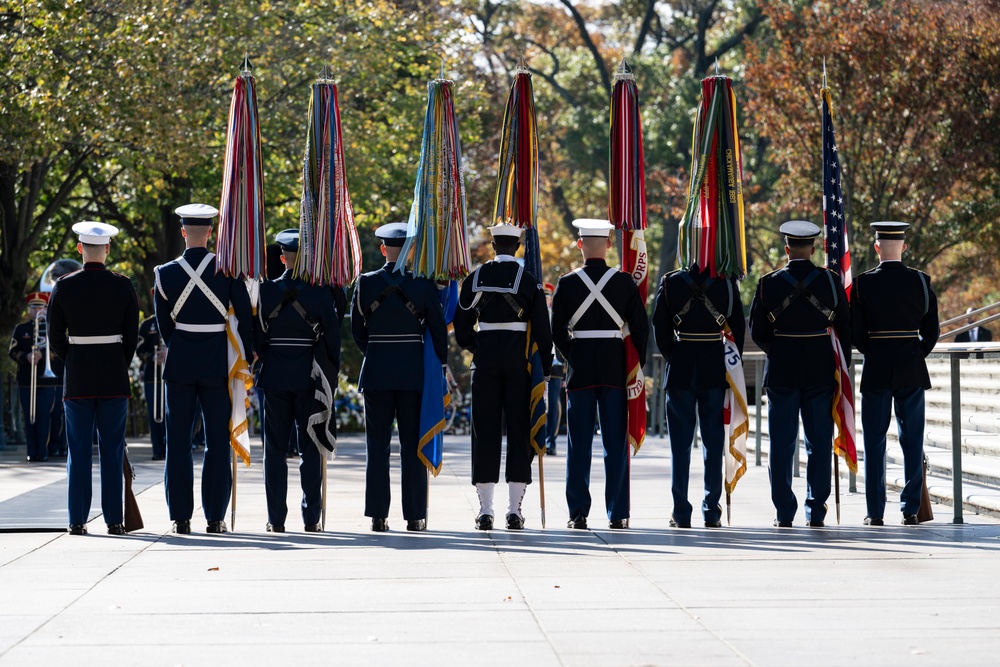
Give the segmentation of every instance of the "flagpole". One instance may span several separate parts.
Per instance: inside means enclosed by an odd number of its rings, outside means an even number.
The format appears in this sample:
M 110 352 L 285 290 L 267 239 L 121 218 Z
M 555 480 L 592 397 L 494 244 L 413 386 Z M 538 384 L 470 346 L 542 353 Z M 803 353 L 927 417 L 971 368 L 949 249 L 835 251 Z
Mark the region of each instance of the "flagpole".
M 731 494 L 728 490 L 726 493 L 726 506 L 727 522 L 727 526 L 731 526 Z
M 540 499 L 540 507 L 541 525 L 544 530 L 546 526 L 545 499 L 544 474 L 544 468 L 543 464 L 544 454 L 538 456 L 539 477 Z
M 231 509 L 230 530 L 235 531 L 235 524 L 236 508 L 238 468 L 237 467 L 237 455 L 235 449 L 231 448 L 232 470 L 231 501 Z
M 840 483 L 839 470 L 839 458 L 834 451 L 834 480 L 835 492 L 836 506 L 837 524 L 840 525 L 841 521 Z
M 321 515 L 321 530 L 325 531 L 325 524 L 327 512 L 327 499 L 328 463 L 327 452 L 324 447 L 320 452 L 322 464 L 322 482 Z

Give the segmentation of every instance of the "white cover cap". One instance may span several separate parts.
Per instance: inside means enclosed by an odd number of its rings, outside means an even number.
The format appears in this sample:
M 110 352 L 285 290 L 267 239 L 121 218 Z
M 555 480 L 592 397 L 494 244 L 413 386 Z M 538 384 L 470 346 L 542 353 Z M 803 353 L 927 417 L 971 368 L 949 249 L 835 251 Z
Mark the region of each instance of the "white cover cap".
M 614 227 L 608 220 L 598 219 L 577 219 L 572 222 L 573 226 L 577 228 L 581 237 L 607 237 L 609 233 Z
M 94 221 L 84 221 L 73 224 L 72 231 L 77 234 L 81 243 L 96 245 L 105 245 L 109 243 L 111 237 L 118 234 L 119 230 L 115 227 L 105 223 Z
M 493 237 L 510 237 L 520 239 L 523 233 L 523 229 L 515 225 L 503 223 L 491 226 L 487 228 Z
M 181 223 L 184 224 L 207 226 L 212 224 L 211 219 L 218 215 L 219 211 L 214 207 L 209 205 L 198 203 L 194 203 L 177 207 L 174 212 L 181 218 Z

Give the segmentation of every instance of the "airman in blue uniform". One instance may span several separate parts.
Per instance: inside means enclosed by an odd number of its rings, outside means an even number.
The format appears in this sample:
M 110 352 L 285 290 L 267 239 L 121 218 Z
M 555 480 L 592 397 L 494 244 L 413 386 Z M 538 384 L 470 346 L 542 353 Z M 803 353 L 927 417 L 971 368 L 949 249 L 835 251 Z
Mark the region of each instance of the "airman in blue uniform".
M 849 306 L 839 275 L 810 261 L 820 228 L 808 221 L 789 221 L 779 228 L 785 239 L 785 251 L 789 261 L 785 267 L 762 277 L 758 284 L 750 314 L 751 337 L 766 354 L 763 383 L 767 393 L 770 458 L 771 497 L 776 510 L 775 526 L 791 527 L 798 507 L 792 487 L 794 452 L 798 445 L 799 421 L 801 417 L 808 457 L 805 511 L 807 526 L 823 527 L 831 488 L 833 433 L 833 404 L 835 388 L 835 358 L 829 329 L 832 328 L 849 360 L 851 336 Z
M 95 428 L 98 436 L 100 457 L 101 506 L 108 533 L 114 535 L 124 534 L 124 461 L 127 408 L 130 395 L 129 367 L 137 345 L 139 308 L 135 289 L 127 277 L 107 270 L 104 265 L 110 250 L 110 237 L 119 232 L 112 226 L 97 222 L 80 222 L 72 227 L 79 236 L 78 248 L 84 259 L 83 269 L 60 278 L 55 284 L 48 308 L 49 343 L 53 352 L 65 361 L 64 395 L 69 454 L 67 460 L 69 532 L 75 535 L 86 534 L 92 498 L 92 451 Z
M 733 278 L 712 278 L 707 271 L 696 266 L 667 274 L 661 281 L 656 297 L 652 320 L 657 344 L 666 362 L 663 384 L 666 395 L 666 410 L 672 460 L 671 466 L 673 506 L 670 525 L 677 527 L 691 527 L 692 504 L 687 500 L 691 451 L 696 423 L 700 423 L 704 464 L 704 489 L 701 507 L 706 527 L 721 527 L 721 508 L 719 503 L 723 489 L 724 433 L 723 405 L 728 386 L 722 334 L 724 326 L 728 324 L 738 350 L 742 354 L 746 326 L 737 281 Z
M 402 508 L 408 531 L 426 530 L 427 494 L 427 471 L 418 456 L 421 391 L 423 384 L 423 336 L 425 329 L 431 336 L 435 351 L 443 363 L 447 358 L 447 329 L 436 285 L 428 279 L 415 277 L 409 270 L 395 271 L 406 235 L 407 224 L 391 223 L 377 228 L 376 233 L 387 261 L 381 269 L 360 275 L 352 300 L 352 334 L 364 357 L 359 379 L 359 388 L 364 395 L 367 452 L 365 515 L 372 518 L 371 530 L 378 532 L 389 530 L 387 520 L 390 504 L 389 466 L 392 425 L 395 418 L 399 435 L 402 482 Z
M 886 500 L 885 460 L 886 436 L 890 421 L 890 409 L 894 404 L 900 443 L 904 458 L 904 484 L 900 498 L 903 525 L 916 525 L 922 492 L 922 474 L 925 413 L 924 391 L 931 386 L 925 358 L 933 349 L 939 337 L 937 300 L 928 275 L 902 264 L 901 257 L 906 248 L 905 231 L 909 224 L 900 222 L 877 222 L 870 224 L 876 235 L 875 247 L 880 259 L 878 267 L 859 275 L 854 282 L 851 307 L 854 344 L 864 356 L 861 391 L 867 525 L 883 525 Z
M 168 349 L 163 372 L 166 386 L 167 454 L 165 472 L 166 497 L 174 532 L 188 535 L 193 511 L 193 463 L 191 436 L 198 402 L 204 413 L 206 440 L 201 485 L 201 498 L 209 533 L 225 533 L 227 529 L 224 519 L 229 503 L 232 484 L 232 474 L 229 461 L 231 404 L 229 390 L 227 315 L 231 307 L 238 322 L 237 335 L 247 356 L 251 354 L 252 318 L 249 294 L 243 282 L 216 272 L 216 257 L 206 249 L 217 209 L 203 204 L 189 204 L 174 211 L 180 216 L 186 248 L 181 257 L 156 268 L 155 307 L 157 324 Z
M 559 278 L 552 304 L 552 328 L 554 343 L 567 360 L 567 427 L 568 431 L 566 495 L 569 512 L 568 528 L 586 529 L 591 502 L 589 487 L 593 440 L 599 412 L 606 476 L 605 501 L 610 529 L 628 529 L 630 513 L 630 479 L 627 425 L 626 358 L 623 327 L 627 324 L 641 364 L 644 363 L 649 332 L 649 320 L 637 287 L 629 275 L 606 265 L 606 254 L 611 245 L 610 233 L 613 227 L 608 221 L 583 219 L 573 222 L 580 234 L 577 244 L 584 258 L 584 266 Z
M 329 363 L 331 380 L 335 383 L 340 364 L 340 329 L 333 293 L 328 286 L 312 285 L 292 275 L 299 247 L 299 230 L 289 229 L 277 234 L 276 239 L 282 250 L 281 261 L 287 268 L 279 278 L 262 283 L 257 316 L 254 321 L 254 347 L 261 363 L 255 384 L 261 395 L 264 449 L 264 472 L 269 532 L 284 532 L 288 508 L 286 503 L 288 480 L 287 454 L 292 433 L 296 430 L 301 458 L 299 466 L 302 491 L 301 513 L 306 532 L 319 532 L 322 507 L 322 468 L 326 463 L 326 456 L 312 440 L 309 428 L 316 388 L 314 370 L 317 348 L 321 346 Z M 328 406 L 332 412 L 332 390 Z

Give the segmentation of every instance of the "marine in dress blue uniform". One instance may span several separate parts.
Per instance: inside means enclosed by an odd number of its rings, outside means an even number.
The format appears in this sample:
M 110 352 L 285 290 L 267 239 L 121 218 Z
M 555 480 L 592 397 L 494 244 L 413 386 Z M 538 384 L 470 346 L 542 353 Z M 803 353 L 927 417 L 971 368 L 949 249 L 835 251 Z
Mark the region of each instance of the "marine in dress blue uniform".
M 162 394 L 164 386 L 156 387 L 157 379 L 156 366 L 160 366 L 161 373 L 166 354 L 166 347 L 160 336 L 154 314 L 140 322 L 136 354 L 140 362 L 140 372 L 143 382 L 143 390 L 146 407 L 152 447 L 152 460 L 157 461 L 166 459 L 166 450 L 165 400 Z
M 443 362 L 447 359 L 447 329 L 436 285 L 428 279 L 416 277 L 409 270 L 395 271 L 396 261 L 406 237 L 406 223 L 389 223 L 375 230 L 387 262 L 381 269 L 360 275 L 352 299 L 352 334 L 364 357 L 359 379 L 359 387 L 364 397 L 367 453 L 365 515 L 372 518 L 372 531 L 386 532 L 390 504 L 389 463 L 394 418 L 399 432 L 402 487 L 402 507 L 408 530 L 421 531 L 426 529 L 427 497 L 427 471 L 418 456 L 420 403 L 423 378 L 423 332 L 429 332 L 436 353 Z
M 738 350 L 742 355 L 746 326 L 737 281 L 733 278 L 712 278 L 708 272 L 696 266 L 667 274 L 661 281 L 657 292 L 652 319 L 656 342 L 666 362 L 663 384 L 666 395 L 666 410 L 672 458 L 671 487 L 673 502 L 671 526 L 691 527 L 692 504 L 687 500 L 691 451 L 696 423 L 700 423 L 704 464 L 704 489 L 701 507 L 706 527 L 721 527 L 721 507 L 719 503 L 723 489 L 724 433 L 723 406 L 728 386 L 722 333 L 727 322 Z
M 341 338 L 333 291 L 327 286 L 313 285 L 293 276 L 289 267 L 279 278 L 262 282 L 257 316 L 254 320 L 254 348 L 261 363 L 255 384 L 261 396 L 264 449 L 264 474 L 268 516 L 267 531 L 284 533 L 287 514 L 288 455 L 290 439 L 296 431 L 301 458 L 299 465 L 302 493 L 301 514 L 306 532 L 319 532 L 322 508 L 322 470 L 327 458 L 310 439 L 308 428 L 315 391 L 315 382 L 312 376 L 316 347 L 323 346 L 334 375 L 339 371 Z M 286 267 L 293 266 L 299 249 L 299 230 L 288 228 L 275 237 L 282 250 L 282 261 Z
M 124 476 L 123 471 L 127 406 L 130 395 L 129 368 L 137 344 L 139 308 L 135 290 L 129 278 L 105 269 L 104 263 L 110 250 L 109 238 L 119 232 L 115 227 L 98 222 L 80 222 L 72 227 L 81 240 L 77 247 L 84 257 L 83 269 L 60 278 L 55 284 L 48 309 L 49 342 L 53 352 L 65 361 L 64 395 L 69 454 L 67 460 L 69 532 L 76 535 L 85 534 L 92 500 L 92 445 L 96 427 L 99 444 L 102 513 L 110 534 L 124 534 Z
M 28 462 L 44 462 L 50 454 L 50 433 L 52 429 L 50 423 L 55 407 L 57 387 L 62 381 L 61 374 L 46 378 L 46 341 L 43 335 L 45 331 L 39 323 L 39 340 L 36 341 L 36 321 L 40 317 L 44 320 L 49 294 L 42 292 L 31 292 L 25 298 L 28 309 L 29 320 L 16 326 L 12 334 L 8 356 L 17 363 L 16 379 L 23 418 Z M 30 414 L 30 388 L 32 371 L 36 377 L 35 409 L 34 422 Z M 56 358 L 49 361 L 54 373 L 57 362 L 61 367 L 61 360 Z M 35 350 L 35 342 L 40 343 Z
M 527 334 L 530 323 L 531 334 L 541 353 L 543 374 L 549 376 L 552 358 L 552 340 L 547 305 L 537 282 L 514 258 L 523 230 L 513 225 L 501 224 L 490 227 L 496 258 L 478 268 L 463 281 L 454 321 L 456 340 L 461 347 L 473 353 L 471 390 L 472 396 L 472 483 L 476 486 L 480 504 L 475 526 L 482 530 L 492 529 L 494 520 L 493 500 L 495 487 L 499 480 L 503 433 L 507 438 L 505 480 L 508 486 L 507 529 L 523 529 L 524 521 L 521 505 L 527 486 L 531 481 L 531 465 L 535 452 L 530 440 L 530 408 L 532 387 L 526 359 Z
M 174 532 L 188 534 L 193 510 L 193 463 L 191 436 L 198 402 L 203 410 L 206 438 L 201 484 L 201 499 L 209 533 L 222 533 L 228 531 L 224 519 L 228 507 L 232 485 L 229 424 L 231 416 L 226 320 L 228 309 L 232 308 L 238 321 L 237 335 L 248 358 L 251 354 L 252 318 L 249 294 L 243 282 L 216 272 L 216 258 L 206 247 L 216 209 L 202 204 L 191 204 L 175 209 L 181 220 L 186 249 L 181 257 L 156 268 L 155 303 L 156 321 L 168 351 L 163 371 L 166 388 L 167 454 L 165 470 L 166 497 Z
M 904 486 L 900 495 L 902 523 L 915 526 L 922 493 L 922 471 L 925 412 L 924 393 L 931 386 L 925 358 L 933 349 L 939 337 L 937 300 L 928 275 L 902 264 L 907 222 L 877 222 L 870 224 L 876 234 L 875 246 L 881 261 L 876 268 L 861 274 L 853 282 L 851 307 L 854 344 L 864 356 L 861 386 L 861 414 L 864 442 L 865 487 L 867 511 L 866 525 L 883 525 L 886 498 L 885 477 L 886 434 L 890 421 L 890 409 L 894 404 L 900 443 L 904 458 Z
M 570 519 L 567 527 L 586 530 L 591 501 L 589 488 L 593 438 L 599 413 L 606 475 L 605 501 L 610 528 L 627 528 L 630 514 L 629 457 L 627 430 L 626 358 L 622 329 L 627 324 L 641 364 L 644 363 L 649 332 L 649 320 L 637 287 L 629 275 L 608 266 L 604 258 L 612 243 L 609 237 L 612 226 L 606 220 L 578 220 L 573 222 L 581 235 L 577 244 L 583 253 L 585 266 L 560 278 L 553 298 L 552 325 L 554 343 L 567 360 L 567 427 L 568 431 L 566 495 Z
M 785 251 L 789 261 L 785 267 L 762 277 L 758 284 L 750 312 L 751 337 L 766 354 L 763 383 L 767 393 L 770 446 L 769 463 L 772 501 L 776 510 L 775 526 L 791 527 L 797 510 L 797 501 L 792 488 L 794 452 L 797 447 L 800 415 L 808 454 L 805 511 L 807 525 L 818 528 L 824 525 L 832 476 L 833 404 L 835 388 L 835 359 L 828 329 L 832 327 L 850 361 L 850 310 L 839 275 L 810 262 L 819 228 L 809 221 L 791 221 L 783 224 L 779 230 L 785 237 Z

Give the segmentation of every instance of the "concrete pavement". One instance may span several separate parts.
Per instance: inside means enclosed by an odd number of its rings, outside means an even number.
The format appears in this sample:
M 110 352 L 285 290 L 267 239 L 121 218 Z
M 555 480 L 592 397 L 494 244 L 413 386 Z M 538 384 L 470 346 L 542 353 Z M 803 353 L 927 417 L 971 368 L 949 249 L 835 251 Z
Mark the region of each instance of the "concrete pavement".
M 389 534 L 372 534 L 363 512 L 364 446 L 360 436 L 343 437 L 337 458 L 330 463 L 327 533 L 301 533 L 295 468 L 290 471 L 288 534 L 267 534 L 259 439 L 255 444 L 253 467 L 239 470 L 236 532 L 220 536 L 204 534 L 204 519 L 196 514 L 191 536 L 172 536 L 163 497 L 162 464 L 149 461 L 148 443 L 131 445 L 145 530 L 125 537 L 107 536 L 96 506 L 89 537 L 30 532 L 0 532 L 0 665 L 256 665 L 260 664 L 343 665 L 993 665 L 1000 650 L 1000 522 L 972 515 L 966 525 L 951 525 L 949 508 L 939 508 L 937 521 L 917 527 L 898 526 L 898 499 L 891 496 L 884 528 L 863 527 L 864 494 L 843 495 L 843 526 L 837 527 L 832 502 L 827 529 L 806 528 L 801 510 L 792 529 L 774 529 L 766 467 L 751 467 L 734 495 L 733 526 L 719 529 L 691 528 L 670 530 L 669 447 L 665 438 L 650 437 L 632 464 L 632 530 L 608 531 L 603 508 L 603 469 L 594 457 L 590 531 L 567 531 L 564 489 L 565 441 L 556 457 L 545 457 L 547 530 L 540 530 L 537 481 L 523 503 L 527 530 L 475 532 L 476 491 L 469 483 L 469 438 L 447 436 L 444 469 L 432 483 L 428 533 L 407 533 L 399 510 L 398 459 L 393 460 L 394 501 Z M 11 461 L 0 466 L 0 529 L 35 527 L 65 528 L 65 475 L 61 463 L 34 465 Z M 694 453 L 692 501 L 697 501 L 701 457 Z M 799 477 L 795 488 L 801 507 L 805 481 Z M 498 488 L 497 512 L 505 506 L 506 492 Z

